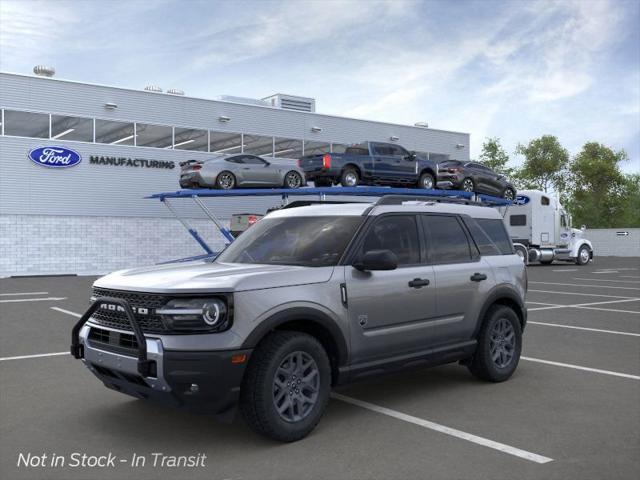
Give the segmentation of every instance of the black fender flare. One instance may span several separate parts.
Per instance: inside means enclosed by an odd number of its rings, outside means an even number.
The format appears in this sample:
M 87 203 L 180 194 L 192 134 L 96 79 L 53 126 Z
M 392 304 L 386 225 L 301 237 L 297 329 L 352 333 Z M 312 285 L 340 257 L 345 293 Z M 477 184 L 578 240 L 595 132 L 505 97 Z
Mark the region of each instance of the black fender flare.
M 293 321 L 300 321 L 311 322 L 328 332 L 336 347 L 338 366 L 342 366 L 346 364 L 349 356 L 348 353 L 347 342 L 342 331 L 334 319 L 325 313 L 317 309 L 309 307 L 293 307 L 276 313 L 262 321 L 256 327 L 247 337 L 240 348 L 245 349 L 250 349 L 255 348 L 260 341 L 271 331 L 284 324 Z
M 488 310 L 492 305 L 501 300 L 507 300 L 517 305 L 519 311 L 515 311 L 521 320 L 521 324 L 523 331 L 526 324 L 527 318 L 527 310 L 525 305 L 517 291 L 514 287 L 505 285 L 500 285 L 493 288 L 488 295 L 479 314 L 476 328 L 472 337 L 476 339 L 485 316 Z

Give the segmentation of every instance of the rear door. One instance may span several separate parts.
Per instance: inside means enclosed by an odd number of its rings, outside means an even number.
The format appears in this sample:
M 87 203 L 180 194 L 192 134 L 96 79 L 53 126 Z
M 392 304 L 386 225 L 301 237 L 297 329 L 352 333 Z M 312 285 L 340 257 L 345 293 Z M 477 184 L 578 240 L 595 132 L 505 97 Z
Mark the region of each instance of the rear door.
M 443 344 L 472 339 L 478 322 L 478 317 L 486 295 L 495 283 L 492 270 L 481 258 L 477 249 L 460 218 L 455 215 L 444 215 L 427 214 L 419 216 L 428 242 L 428 260 L 433 265 L 436 284 L 436 314 L 441 327 L 433 333 L 438 337 L 433 340 Z
M 359 258 L 366 250 L 387 249 L 393 251 L 398 258 L 398 268 L 391 271 L 380 271 L 362 272 L 349 265 L 345 266 L 345 279 L 348 302 L 349 328 L 351 333 L 352 362 L 358 363 L 391 357 L 397 355 L 425 350 L 429 346 L 436 313 L 436 303 L 433 268 L 425 263 L 425 250 L 422 245 L 421 230 L 415 214 L 390 214 L 376 217 L 357 240 L 354 258 Z

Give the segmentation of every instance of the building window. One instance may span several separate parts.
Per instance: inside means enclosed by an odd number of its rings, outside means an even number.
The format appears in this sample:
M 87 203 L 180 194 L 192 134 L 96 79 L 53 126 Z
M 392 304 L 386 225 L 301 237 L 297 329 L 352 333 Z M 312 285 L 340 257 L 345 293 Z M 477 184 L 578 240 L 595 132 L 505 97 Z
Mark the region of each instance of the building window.
M 242 135 L 236 133 L 220 132 L 210 131 L 210 153 L 227 154 L 233 154 L 242 153 L 243 142 L 242 141 Z
M 286 158 L 297 159 L 302 157 L 303 143 L 301 140 L 283 138 L 275 137 L 274 140 L 274 148 L 275 148 L 273 156 L 280 158 Z
M 174 149 L 187 150 L 204 151 L 204 152 L 208 151 L 208 133 L 206 130 L 190 129 L 176 127 L 174 132 L 175 136 L 174 141 Z
M 51 120 L 51 138 L 56 139 L 89 142 L 93 142 L 93 119 L 58 115 L 52 115 Z
M 17 136 L 39 138 L 49 138 L 50 133 L 49 128 L 50 118 L 48 114 L 8 110 L 4 110 L 4 134 L 10 136 Z
M 331 147 L 330 143 L 311 141 L 304 141 L 304 156 L 310 155 L 314 155 L 328 153 L 331 151 Z
M 248 135 L 243 135 L 244 141 L 244 153 L 262 156 L 273 156 L 273 137 L 269 137 L 254 135 Z
M 173 144 L 173 131 L 172 127 L 157 125 L 136 123 L 136 146 L 152 147 L 157 148 L 171 148 Z
M 125 145 L 134 145 L 134 124 L 132 123 L 116 121 L 95 119 L 95 141 L 98 143 Z

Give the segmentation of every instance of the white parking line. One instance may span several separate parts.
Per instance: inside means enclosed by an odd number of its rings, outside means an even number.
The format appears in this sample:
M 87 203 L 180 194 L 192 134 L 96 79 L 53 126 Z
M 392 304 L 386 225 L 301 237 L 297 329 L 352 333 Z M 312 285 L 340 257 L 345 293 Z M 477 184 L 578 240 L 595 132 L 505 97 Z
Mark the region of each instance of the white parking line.
M 556 285 L 563 286 L 574 286 L 583 287 L 600 288 L 617 289 L 632 290 L 640 290 L 640 287 L 627 287 L 604 285 L 591 285 L 568 283 L 546 282 L 533 281 L 528 282 L 531 284 Z
M 36 295 L 47 295 L 50 293 L 48 292 L 22 292 L 18 293 L 0 293 L 0 296 L 17 296 Z
M 631 278 L 640 279 L 640 276 L 632 275 L 620 275 L 620 278 Z
M 577 271 L 580 269 L 554 269 L 553 272 L 572 272 Z
M 638 285 L 640 282 L 638 281 L 627 281 L 621 280 L 609 279 L 599 278 L 598 281 L 602 281 L 620 283 L 626 283 Z M 588 278 L 574 277 L 571 279 L 576 280 L 592 280 L 594 279 Z
M 20 299 L 12 299 L 0 300 L 0 303 L 7 303 L 26 302 L 47 301 L 56 301 L 65 300 L 68 298 L 66 297 L 48 297 L 46 298 L 42 298 Z
M 57 307 L 49 307 L 53 310 L 70 315 L 75 317 L 79 318 L 83 315 L 73 312 Z
M 619 273 L 619 271 L 617 270 L 609 270 L 605 271 L 598 271 L 592 272 L 595 274 L 604 274 Z
M 571 295 L 580 296 L 597 297 L 616 298 L 621 299 L 640 300 L 640 298 L 634 297 L 623 296 L 611 295 L 588 293 L 567 292 L 559 291 L 551 291 L 543 290 L 529 289 L 528 292 L 544 293 L 557 294 Z
M 25 359 L 48 357 L 65 355 L 69 355 L 71 354 L 68 351 L 64 352 L 59 352 L 42 354 L 28 355 L 8 357 L 4 357 L 0 358 L 0 361 L 5 361 Z
M 544 310 L 563 308 L 576 308 L 597 309 L 592 306 L 608 304 L 617 303 L 633 302 L 640 301 L 640 298 L 627 298 L 620 300 L 621 299 L 615 300 L 594 302 L 579 304 L 559 305 L 561 304 L 542 304 L 545 305 L 549 305 L 544 307 L 528 308 L 528 312 Z M 598 309 L 608 311 L 619 311 L 623 312 L 638 313 L 631 311 L 623 310 L 605 309 L 598 308 Z M 529 303 L 535 303 L 533 302 L 526 302 Z
M 564 363 L 545 360 L 536 358 L 521 356 L 520 358 L 523 360 L 550 365 L 579 370 L 591 372 L 632 379 L 635 380 L 640 380 L 640 376 L 617 372 L 586 367 L 578 365 Z
M 553 461 L 553 459 L 530 452 L 465 432 L 393 410 L 374 404 L 336 393 L 331 393 L 332 397 L 338 400 L 381 414 L 385 415 L 432 430 L 490 448 L 540 464 L 544 464 Z
M 615 309 L 602 308 L 585 306 L 578 306 L 575 308 L 593 310 L 612 312 L 623 313 L 636 314 L 640 314 L 640 312 L 638 311 Z
M 630 336 L 640 337 L 640 333 L 623 332 L 619 331 L 608 330 L 583 327 L 542 322 L 528 321 L 526 325 L 538 325 L 563 328 L 580 330 L 592 332 L 605 333 L 621 335 Z

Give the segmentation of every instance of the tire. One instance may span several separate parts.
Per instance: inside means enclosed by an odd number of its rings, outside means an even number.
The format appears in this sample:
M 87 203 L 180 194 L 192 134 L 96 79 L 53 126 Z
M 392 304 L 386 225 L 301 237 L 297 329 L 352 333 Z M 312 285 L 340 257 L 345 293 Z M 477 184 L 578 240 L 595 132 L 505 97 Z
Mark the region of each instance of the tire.
M 512 188 L 508 187 L 504 190 L 502 197 L 506 200 L 510 200 L 511 201 L 515 200 L 516 195 L 514 190 Z
M 436 188 L 436 184 L 434 176 L 430 173 L 426 172 L 420 176 L 418 183 L 418 188 L 431 190 Z
M 477 349 L 468 367 L 473 375 L 483 380 L 493 382 L 501 382 L 509 379 L 516 369 L 519 361 L 522 347 L 522 336 L 519 318 L 511 308 L 503 305 L 494 305 L 488 310 L 482 325 L 477 339 L 478 343 Z M 494 361 L 494 355 L 498 356 Z
M 468 192 L 475 192 L 475 184 L 472 178 L 466 177 L 461 184 L 461 190 Z
M 268 335 L 255 349 L 243 380 L 240 395 L 240 410 L 246 422 L 253 431 L 278 441 L 291 442 L 302 439 L 314 429 L 322 416 L 328 402 L 331 385 L 331 369 L 329 359 L 325 350 L 316 338 L 304 333 L 291 331 L 277 331 Z M 286 372 L 286 367 L 295 368 L 299 358 L 303 359 L 303 364 L 307 364 L 306 375 L 313 368 L 317 372 L 306 387 L 307 396 L 304 388 L 295 389 L 290 385 L 296 372 Z M 314 399 L 311 405 L 298 402 L 310 398 Z M 278 413 L 277 402 L 281 402 L 280 406 L 285 407 L 282 413 Z M 298 375 L 294 384 L 304 385 Z
M 314 186 L 317 187 L 328 187 L 332 186 L 332 182 L 330 179 L 324 178 L 319 178 L 315 180 L 314 181 Z
M 284 178 L 284 188 L 288 188 L 292 189 L 299 188 L 304 184 L 303 179 L 301 175 L 297 171 L 294 170 L 287 172 Z
M 233 189 L 236 185 L 236 179 L 232 172 L 224 171 L 217 175 L 216 182 L 216 188 L 226 190 Z
M 353 187 L 357 186 L 360 182 L 360 178 L 357 170 L 352 167 L 346 167 L 342 172 L 340 178 L 340 184 L 345 187 Z
M 582 245 L 579 250 L 575 261 L 577 265 L 578 265 L 582 266 L 588 264 L 590 259 L 590 252 L 589 248 L 585 245 Z

